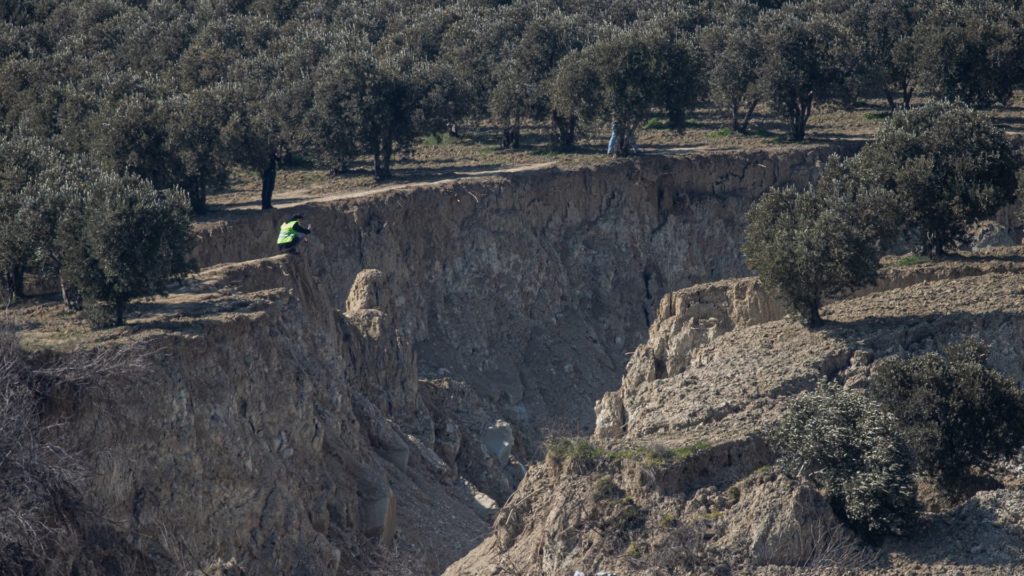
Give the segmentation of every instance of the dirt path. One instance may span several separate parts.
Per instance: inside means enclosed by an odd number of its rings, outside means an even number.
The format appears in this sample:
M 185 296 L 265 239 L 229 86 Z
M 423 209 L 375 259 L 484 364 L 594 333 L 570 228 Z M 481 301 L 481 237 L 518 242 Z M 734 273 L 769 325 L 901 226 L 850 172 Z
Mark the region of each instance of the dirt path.
M 273 202 L 275 209 L 282 210 L 315 204 L 331 203 L 340 200 L 364 198 L 425 185 L 441 185 L 458 181 L 507 174 L 554 169 L 560 165 L 554 161 L 549 161 L 505 168 L 477 170 L 459 170 L 444 176 L 368 187 L 354 186 L 349 187 L 329 179 L 310 185 L 295 187 L 281 187 L 275 191 Z M 240 217 L 261 212 L 259 190 L 245 190 L 215 195 L 209 199 L 209 213 L 196 219 L 194 226 L 196 230 L 200 231 L 235 220 Z

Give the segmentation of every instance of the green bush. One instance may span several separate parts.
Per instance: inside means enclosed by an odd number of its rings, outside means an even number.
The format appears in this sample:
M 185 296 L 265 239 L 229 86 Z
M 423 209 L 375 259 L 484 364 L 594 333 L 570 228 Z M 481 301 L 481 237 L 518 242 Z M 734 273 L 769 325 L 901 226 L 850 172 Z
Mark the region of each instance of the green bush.
M 865 146 L 852 162 L 852 168 L 862 180 L 876 183 L 892 193 L 904 218 L 904 229 L 918 240 L 921 254 L 940 255 L 957 241 L 964 239 L 969 226 L 981 219 L 991 217 L 1001 208 L 1012 203 L 1016 195 L 1019 161 L 1003 129 L 996 127 L 986 116 L 958 104 L 932 103 L 923 107 L 896 112 L 885 123 L 873 142 Z
M 951 493 L 959 493 L 971 477 L 971 468 L 1012 453 L 1024 445 L 1024 395 L 1017 384 L 986 366 L 988 352 L 985 345 L 975 340 L 967 340 L 946 348 L 942 354 L 931 353 L 908 358 L 898 358 L 882 361 L 872 376 L 869 392 L 883 405 L 895 414 L 921 469 L 934 477 L 943 489 Z
M 26 190 L 50 166 L 63 166 L 66 160 L 59 152 L 39 138 L 0 138 L 0 155 L 5 161 L 0 164 L 0 278 L 3 282 L 3 287 L 10 296 L 19 297 L 24 296 L 24 272 L 30 268 L 39 243 L 39 231 L 34 222 L 26 223 L 19 213 L 26 201 Z
M 1020 79 L 1021 37 L 1019 18 L 1003 1 L 977 0 L 967 3 L 951 0 L 938 0 L 927 10 L 909 38 L 915 54 L 918 76 L 926 87 L 945 98 L 961 100 L 976 106 L 989 106 L 997 102 L 1007 103 Z
M 593 444 L 589 440 L 582 438 L 557 438 L 549 440 L 546 444 L 546 461 L 562 472 L 577 474 L 582 474 L 592 471 L 607 458 L 608 452 L 602 448 Z
M 63 265 L 61 274 L 84 295 L 90 321 L 96 326 L 123 325 L 125 310 L 130 299 L 163 293 L 168 283 L 182 278 L 194 268 L 188 259 L 194 241 L 190 227 L 188 196 L 179 190 L 155 191 L 148 182 L 133 176 L 121 176 L 100 172 L 92 182 L 82 184 L 82 211 L 65 227 L 75 230 L 78 234 L 66 234 L 60 238 Z
M 914 522 L 917 514 L 916 488 L 912 478 L 910 450 L 900 434 L 895 417 L 884 410 L 880 404 L 860 394 L 830 385 L 797 400 L 778 428 L 771 434 L 770 441 L 779 458 L 780 467 L 789 474 L 804 476 L 826 491 L 838 516 L 859 533 L 870 536 L 904 533 Z
M 844 164 L 833 157 L 817 184 L 803 191 L 790 187 L 772 189 L 761 198 L 748 214 L 747 237 L 743 249 L 748 265 L 759 274 L 766 287 L 791 305 L 810 327 L 821 323 L 819 309 L 824 299 L 848 289 L 874 283 L 879 266 L 880 244 L 894 225 L 894 214 L 889 197 L 855 179 Z

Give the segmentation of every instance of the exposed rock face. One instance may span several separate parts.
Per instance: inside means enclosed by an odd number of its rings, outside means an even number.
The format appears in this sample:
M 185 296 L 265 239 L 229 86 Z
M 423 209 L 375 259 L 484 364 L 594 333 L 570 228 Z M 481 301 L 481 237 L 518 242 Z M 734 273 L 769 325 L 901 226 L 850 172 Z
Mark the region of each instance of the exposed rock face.
M 700 285 L 668 294 L 661 300 L 657 319 L 651 328 L 649 340 L 637 349 L 631 359 L 621 389 L 605 394 L 596 407 L 597 421 L 595 435 L 599 437 L 617 437 L 625 434 L 625 403 L 636 403 L 634 389 L 643 383 L 681 374 L 690 366 L 693 354 L 719 336 L 738 327 L 748 326 L 782 318 L 786 310 L 766 292 L 758 280 L 753 278 Z
M 851 387 L 861 387 L 877 361 L 891 355 L 930 352 L 969 336 L 991 344 L 990 364 L 1017 381 L 1024 381 L 1024 299 L 1020 298 L 1023 265 L 1018 256 L 1006 255 L 991 260 L 946 262 L 886 270 L 879 286 L 825 307 L 826 327 L 812 332 L 790 319 L 747 278 L 681 290 L 664 297 L 648 341 L 634 355 L 620 390 L 607 395 L 597 404 L 599 426 L 589 447 L 567 451 L 577 465 L 534 467 L 495 522 L 494 535 L 447 570 L 447 576 L 469 576 L 508 566 L 520 573 L 613 572 L 635 574 L 940 574 L 1014 574 L 1023 564 L 1020 471 L 1003 476 L 1006 488 L 977 494 L 968 502 L 924 520 L 920 534 L 887 541 L 880 552 L 867 548 L 840 525 L 824 497 L 807 484 L 776 474 L 769 465 L 775 460 L 761 440 L 794 399 L 827 377 Z M 609 530 L 608 517 L 632 519 Z
M 421 377 L 460 379 L 522 433 L 535 441 L 538 429 L 559 427 L 572 432 L 593 430 L 593 402 L 620 380 L 629 352 L 644 340 L 662 294 L 694 283 L 746 274 L 739 250 L 744 215 L 749 204 L 771 185 L 808 182 L 830 150 L 770 153 L 695 155 L 681 158 L 645 157 L 604 166 L 567 171 L 549 169 L 399 189 L 382 196 L 316 203 L 302 209 L 315 231 L 310 244 L 319 246 L 311 271 L 341 308 L 357 274 L 372 267 L 386 275 L 400 331 L 414 346 Z M 202 266 L 265 256 L 277 232 L 276 214 L 262 212 L 222 227 L 209 226 L 196 254 Z
M 309 274 L 309 262 L 295 257 L 275 257 L 280 288 L 234 295 L 236 305 L 217 304 L 234 312 L 200 316 L 201 320 L 175 329 L 140 326 L 151 348 L 161 351 L 152 379 L 100 392 L 83 404 L 71 423 L 79 440 L 78 449 L 95 457 L 97 480 L 88 489 L 85 500 L 136 540 L 145 554 L 158 558 L 235 558 L 250 573 L 332 573 L 373 565 L 378 545 L 384 549 L 404 537 L 404 562 L 422 573 L 438 571 L 485 528 L 472 502 L 445 481 L 450 471 L 431 449 L 424 449 L 420 437 L 433 444 L 433 424 L 419 394 L 413 353 L 396 329 L 385 296 L 375 300 L 362 297 L 369 282 L 357 285 L 347 316 L 327 306 L 317 279 Z M 251 271 L 262 278 L 268 271 L 258 265 Z M 430 557 L 417 553 L 420 547 L 434 550 Z M 184 567 L 168 565 L 166 571 L 173 574 Z M 360 279 L 380 277 L 368 271 Z
M 93 470 L 84 500 L 169 574 L 197 566 L 176 566 L 174 558 L 238 558 L 238 564 L 253 574 L 330 574 L 401 566 L 417 574 L 437 573 L 479 540 L 494 501 L 507 497 L 526 473 L 522 464 L 543 428 L 568 421 L 567 430 L 591 430 L 593 402 L 619 379 L 629 350 L 644 338 L 658 298 L 669 289 L 743 272 L 738 233 L 747 206 L 770 185 L 807 182 L 827 152 L 822 151 L 641 159 L 568 172 L 552 170 L 411 188 L 357 200 L 320 202 L 302 210 L 316 229 L 299 256 L 272 256 L 276 215 L 263 212 L 208 228 L 196 254 L 205 270 L 184 288 L 145 307 L 145 316 L 132 319 L 133 335 L 160 352 L 152 378 L 88 395 L 66 415 L 76 449 L 90 456 Z

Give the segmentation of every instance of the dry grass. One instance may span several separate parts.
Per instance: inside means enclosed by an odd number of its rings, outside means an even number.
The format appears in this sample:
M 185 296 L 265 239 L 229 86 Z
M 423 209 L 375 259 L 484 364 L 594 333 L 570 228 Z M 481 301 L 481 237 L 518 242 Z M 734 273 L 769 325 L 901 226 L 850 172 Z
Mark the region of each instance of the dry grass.
M 149 357 L 135 346 L 115 347 L 105 350 L 81 350 L 66 354 L 37 354 L 31 356 L 22 349 L 17 334 L 6 325 L 0 325 L 0 574 L 22 573 L 26 570 L 41 570 L 82 537 L 78 532 L 87 524 L 79 521 L 78 492 L 87 471 L 82 461 L 70 450 L 63 434 L 62 407 L 76 400 L 83 390 L 98 389 L 122 376 L 143 373 Z

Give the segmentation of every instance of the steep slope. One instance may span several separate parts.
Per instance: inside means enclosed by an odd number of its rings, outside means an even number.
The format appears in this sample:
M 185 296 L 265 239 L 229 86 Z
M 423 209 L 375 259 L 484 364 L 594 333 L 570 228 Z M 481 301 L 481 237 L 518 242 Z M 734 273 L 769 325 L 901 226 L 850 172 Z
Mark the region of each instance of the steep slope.
M 635 353 L 621 387 L 598 402 L 598 432 L 592 440 L 553 446 L 545 466 L 534 467 L 496 521 L 491 537 L 448 570 L 446 575 L 574 573 L 663 574 L 756 572 L 765 574 L 824 573 L 826 567 L 891 574 L 1014 574 L 1024 565 L 1022 493 L 1016 464 L 1007 463 L 1004 488 L 980 493 L 957 508 L 929 516 L 919 533 L 904 539 L 890 539 L 879 551 L 861 545 L 838 524 L 828 505 L 801 485 L 767 471 L 774 458 L 762 440 L 763 432 L 780 419 L 790 401 L 827 377 L 851 387 L 862 386 L 876 360 L 889 355 L 932 351 L 969 335 L 991 343 L 993 365 L 1017 381 L 1024 380 L 1024 265 L 1016 255 L 996 260 L 943 263 L 888 270 L 880 285 L 901 287 L 875 290 L 827 306 L 825 328 L 811 332 L 791 319 L 764 294 L 756 280 L 746 279 L 703 285 L 665 295 L 647 343 Z M 625 515 L 634 520 L 627 528 L 608 520 Z
M 335 309 L 315 278 L 308 274 L 309 261 L 281 256 L 253 265 L 235 267 L 228 276 L 241 283 L 272 274 L 281 288 L 242 293 L 218 277 L 219 293 L 182 293 L 151 306 L 164 309 L 135 321 L 133 337 L 143 339 L 145 348 L 158 351 L 149 379 L 114 383 L 88 392 L 68 423 L 76 438 L 75 451 L 90 455 L 93 478 L 84 496 L 89 506 L 131 540 L 157 573 L 173 573 L 218 558 L 238 557 L 252 573 L 333 573 L 358 566 L 365 570 L 381 562 L 376 544 L 393 545 L 398 528 L 415 534 L 399 562 L 425 572 L 436 571 L 476 537 L 483 525 L 471 496 L 450 481 L 454 474 L 423 442 L 432 442 L 433 427 L 419 398 L 412 350 L 395 331 L 387 300 L 376 297 L 379 276 L 369 271 L 357 279 L 350 305 L 343 313 Z M 100 561 L 131 573 L 120 557 Z M 404 427 L 384 413 L 405 414 Z M 433 550 L 429 558 L 415 553 L 413 546 Z
M 81 507 L 102 529 L 74 568 L 80 573 L 176 573 L 217 558 L 237 557 L 251 573 L 321 574 L 342 572 L 437 573 L 479 541 L 496 500 L 511 494 L 544 428 L 591 429 L 593 400 L 615 385 L 631 349 L 644 338 L 656 299 L 669 288 L 742 272 L 739 231 L 746 208 L 768 185 L 809 180 L 828 150 L 748 155 L 721 154 L 688 158 L 651 157 L 569 172 L 552 169 L 400 189 L 357 199 L 330 199 L 301 208 L 316 232 L 300 257 L 265 256 L 272 248 L 278 214 L 243 215 L 205 227 L 197 255 L 205 270 L 169 296 L 142 305 L 125 330 L 85 336 L 92 346 L 117 346 L 133 341 L 160 352 L 146 381 L 113 381 L 53 410 L 72 447 L 88 461 L 90 477 Z M 49 347 L 64 334 L 40 318 L 26 319 L 24 341 Z M 123 545 L 136 551 L 129 564 Z
M 739 275 L 745 272 L 739 253 L 741 222 L 747 206 L 768 187 L 780 183 L 800 184 L 812 178 L 828 149 L 742 155 L 714 154 L 677 158 L 647 157 L 600 167 L 564 171 L 554 168 L 390 190 L 384 195 L 344 201 L 326 200 L 302 208 L 326 254 L 310 272 L 329 288 L 339 306 L 359 270 L 375 267 L 387 274 L 394 294 L 401 328 L 414 344 L 421 375 L 462 380 L 520 430 L 561 426 L 568 430 L 589 430 L 593 425 L 592 401 L 616 385 L 630 351 L 644 339 L 662 293 L 698 282 Z M 261 214 L 208 228 L 197 255 L 203 265 L 257 258 L 271 246 L 281 214 Z

